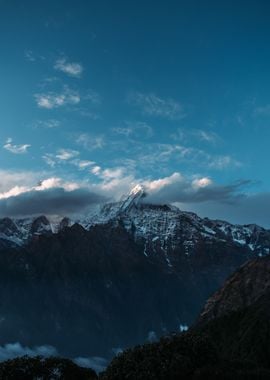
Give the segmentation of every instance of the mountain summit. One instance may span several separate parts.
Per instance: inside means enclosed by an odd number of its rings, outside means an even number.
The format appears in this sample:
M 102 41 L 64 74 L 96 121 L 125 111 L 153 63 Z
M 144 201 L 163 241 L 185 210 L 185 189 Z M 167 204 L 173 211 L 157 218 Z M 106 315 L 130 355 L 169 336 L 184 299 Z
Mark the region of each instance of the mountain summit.
M 174 252 L 179 250 L 186 255 L 194 255 L 201 244 L 224 244 L 224 242 L 233 246 L 239 247 L 252 256 L 264 256 L 270 254 L 270 231 L 254 224 L 244 225 L 235 225 L 225 221 L 201 218 L 194 213 L 182 211 L 177 207 L 167 204 L 153 204 L 147 203 L 146 192 L 143 186 L 138 183 L 130 192 L 119 201 L 104 204 L 100 208 L 87 216 L 75 219 L 66 217 L 56 222 L 45 216 L 40 216 L 36 218 L 14 219 L 6 218 L 0 219 L 0 245 L 23 245 L 28 243 L 33 237 L 54 234 L 63 229 L 71 227 L 75 223 L 80 225 L 87 231 L 97 225 L 105 225 L 109 223 L 115 227 L 121 224 L 144 248 L 144 254 L 148 256 L 157 255 L 164 258 L 168 266 L 172 266 L 175 258 Z

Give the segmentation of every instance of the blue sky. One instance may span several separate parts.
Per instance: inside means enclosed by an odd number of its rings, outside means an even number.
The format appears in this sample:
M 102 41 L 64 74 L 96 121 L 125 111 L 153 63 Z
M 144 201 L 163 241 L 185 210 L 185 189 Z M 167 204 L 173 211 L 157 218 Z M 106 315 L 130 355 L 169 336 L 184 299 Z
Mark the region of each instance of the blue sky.
M 242 223 L 256 222 L 269 226 L 268 218 L 270 177 L 268 172 L 270 131 L 270 47 L 269 1 L 263 1 L 122 1 L 29 1 L 0 0 L 1 85 L 0 90 L 0 160 L 0 214 L 9 213 L 8 202 L 23 195 L 62 189 L 70 194 L 81 189 L 110 198 L 117 198 L 139 182 L 145 185 L 152 200 L 176 202 L 184 209 L 195 211 L 204 216 L 223 218 Z

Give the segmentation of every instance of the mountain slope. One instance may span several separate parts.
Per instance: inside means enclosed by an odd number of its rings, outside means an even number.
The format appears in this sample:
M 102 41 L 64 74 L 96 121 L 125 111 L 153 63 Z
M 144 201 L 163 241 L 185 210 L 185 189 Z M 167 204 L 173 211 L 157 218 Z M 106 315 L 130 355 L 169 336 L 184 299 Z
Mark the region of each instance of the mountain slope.
M 228 275 L 248 259 L 249 254 L 240 246 L 217 242 L 212 244 L 202 241 L 195 247 L 193 254 L 187 256 L 181 246 L 172 253 L 173 267 L 168 266 L 164 256 L 154 255 L 148 256 L 144 255 L 144 244 L 139 242 L 120 224 L 111 223 L 106 225 L 96 225 L 88 231 L 78 224 L 65 228 L 57 234 L 38 235 L 25 246 L 0 250 L 0 344 L 16 341 L 29 346 L 48 344 L 56 346 L 62 355 L 76 356 L 77 354 L 110 356 L 115 349 L 128 347 L 162 335 L 192 323 L 208 296 L 218 288 Z

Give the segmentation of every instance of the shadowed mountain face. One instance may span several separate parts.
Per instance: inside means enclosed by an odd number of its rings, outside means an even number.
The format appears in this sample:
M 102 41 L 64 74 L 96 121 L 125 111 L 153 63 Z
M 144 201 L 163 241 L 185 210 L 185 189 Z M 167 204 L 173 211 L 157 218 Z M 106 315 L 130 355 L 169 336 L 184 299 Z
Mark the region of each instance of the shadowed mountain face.
M 170 250 L 170 259 L 173 265 L 169 265 L 162 250 L 152 250 L 150 254 L 145 255 L 145 246 L 144 241 L 137 240 L 132 233 L 128 232 L 122 222 L 94 226 L 88 231 L 76 223 L 71 227 L 64 227 L 59 233 L 35 235 L 29 243 L 21 247 L 3 248 L 0 252 L 0 344 L 17 341 L 26 345 L 34 345 L 49 344 L 57 347 L 61 354 L 73 356 L 80 355 L 99 355 L 108 357 L 112 355 L 114 350 L 131 346 L 171 331 L 179 330 L 179 325 L 191 325 L 208 296 L 222 284 L 226 277 L 254 254 L 241 245 L 232 242 L 210 241 L 202 238 L 195 243 L 191 253 L 187 255 L 183 243 Z
M 148 379 L 163 380 L 167 379 L 176 380 L 181 378 L 190 379 L 270 379 L 270 300 L 269 273 L 270 258 L 252 260 L 234 274 L 225 284 L 207 303 L 199 319 L 199 323 L 193 326 L 188 332 L 163 338 L 158 343 L 142 345 L 127 351 L 115 358 L 101 378 L 105 380 L 127 379 L 132 380 Z
M 229 278 L 222 287 L 222 288 L 215 293 L 207 302 L 199 318 L 199 323 L 207 322 L 215 318 L 223 316 L 235 311 L 239 310 L 254 304 L 255 303 L 267 294 L 270 294 L 270 257 L 266 257 L 255 260 L 253 260 L 243 266 L 231 276 Z

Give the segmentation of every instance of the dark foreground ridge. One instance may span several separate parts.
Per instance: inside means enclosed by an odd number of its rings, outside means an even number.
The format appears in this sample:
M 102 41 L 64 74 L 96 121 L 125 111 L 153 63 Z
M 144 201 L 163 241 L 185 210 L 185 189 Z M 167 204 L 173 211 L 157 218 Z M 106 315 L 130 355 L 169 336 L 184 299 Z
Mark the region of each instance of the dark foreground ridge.
M 228 280 L 223 288 L 209 300 L 197 324 L 185 333 L 163 338 L 158 343 L 142 345 L 126 351 L 121 355 L 115 358 L 107 369 L 105 373 L 101 375 L 101 380 L 140 380 L 147 379 L 151 380 L 204 379 L 270 379 L 270 290 L 269 286 L 270 270 L 270 258 L 265 258 L 252 261 L 238 271 Z M 217 319 L 212 313 L 210 318 L 206 318 L 206 311 L 209 311 L 209 303 L 212 309 L 219 310 Z M 246 296 L 247 290 L 251 291 L 253 295 Z M 238 284 L 238 294 L 234 285 Z
M 270 257 L 265 258 L 253 260 L 242 267 L 227 280 L 224 286 L 209 299 L 196 324 L 187 332 L 176 334 L 161 338 L 159 342 L 145 344 L 127 350 L 113 359 L 106 371 L 97 376 L 92 370 L 80 368 L 69 360 L 54 358 L 45 359 L 41 358 L 22 358 L 11 360 L 0 364 L 0 378 L 4 380 L 16 379 L 25 380 L 39 379 L 44 380 L 90 380 L 94 379 L 107 380 L 148 380 L 215 379 L 221 380 L 240 379 L 270 379 Z M 216 315 L 211 311 L 216 310 Z

